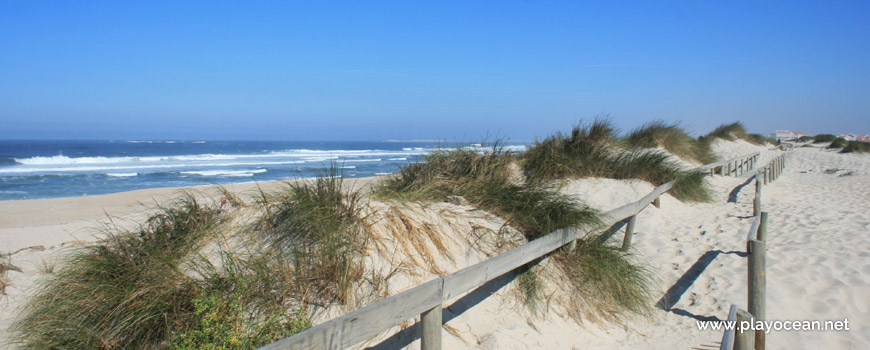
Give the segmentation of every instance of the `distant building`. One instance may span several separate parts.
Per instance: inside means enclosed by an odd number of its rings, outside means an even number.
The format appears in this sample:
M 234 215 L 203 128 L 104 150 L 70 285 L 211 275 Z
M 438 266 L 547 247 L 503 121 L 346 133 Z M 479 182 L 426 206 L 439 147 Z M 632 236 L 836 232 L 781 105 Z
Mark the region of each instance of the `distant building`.
M 767 135 L 770 138 L 781 140 L 791 140 L 796 139 L 803 136 L 808 136 L 808 135 L 800 131 L 777 130 Z
M 843 133 L 838 136 L 848 141 L 855 141 L 857 138 L 857 136 L 853 134 L 849 133 Z
M 857 135 L 855 136 L 855 140 L 858 141 L 870 142 L 870 134 L 864 134 L 862 135 Z

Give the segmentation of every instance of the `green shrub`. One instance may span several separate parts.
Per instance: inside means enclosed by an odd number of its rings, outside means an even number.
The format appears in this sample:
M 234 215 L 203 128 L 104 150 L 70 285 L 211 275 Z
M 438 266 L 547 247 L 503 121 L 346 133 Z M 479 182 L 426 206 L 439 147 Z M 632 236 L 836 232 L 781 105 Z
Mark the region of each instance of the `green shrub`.
M 797 142 L 809 142 L 814 141 L 814 137 L 812 136 L 802 136 L 795 140 Z
M 830 142 L 834 141 L 837 137 L 837 136 L 830 134 L 820 134 L 813 137 L 813 143 L 821 143 Z
M 840 153 L 866 153 L 870 152 L 870 142 L 858 141 L 849 141 L 845 148 Z
M 846 139 L 840 138 L 839 137 L 834 140 L 831 143 L 827 148 L 830 149 L 844 148 L 848 145 L 848 141 L 844 140 Z
M 174 332 L 167 348 L 177 350 L 210 349 L 214 350 L 251 349 L 268 344 L 311 327 L 311 323 L 299 301 L 298 281 L 293 278 L 292 268 L 285 257 L 274 252 L 262 251 L 262 247 L 256 246 L 257 254 L 253 254 L 246 259 L 230 253 L 222 253 L 220 268 L 203 261 L 199 265 L 201 276 L 199 292 L 192 301 L 193 310 L 182 327 Z M 298 304 L 289 311 L 287 304 Z

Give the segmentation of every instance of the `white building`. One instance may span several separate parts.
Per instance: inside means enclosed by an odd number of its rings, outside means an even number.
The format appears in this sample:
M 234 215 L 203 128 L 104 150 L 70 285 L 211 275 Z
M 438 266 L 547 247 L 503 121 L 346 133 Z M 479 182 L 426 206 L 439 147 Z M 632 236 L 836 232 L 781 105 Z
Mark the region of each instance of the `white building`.
M 800 131 L 778 130 L 766 135 L 770 138 L 781 140 L 791 140 L 796 139 L 803 136 L 808 136 L 808 135 Z

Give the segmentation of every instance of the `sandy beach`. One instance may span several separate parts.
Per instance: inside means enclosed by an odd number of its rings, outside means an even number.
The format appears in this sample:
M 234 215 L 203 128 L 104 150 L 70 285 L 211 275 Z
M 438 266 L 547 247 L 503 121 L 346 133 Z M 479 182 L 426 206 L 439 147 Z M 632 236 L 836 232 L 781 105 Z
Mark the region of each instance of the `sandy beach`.
M 624 327 L 587 321 L 580 325 L 562 312 L 556 301 L 541 315 L 533 316 L 516 304 L 514 283 L 492 289 L 493 296 L 477 302 L 445 322 L 444 348 L 661 349 L 717 349 L 722 331 L 698 330 L 697 320 L 725 319 L 731 303 L 746 309 L 746 276 L 745 237 L 751 223 L 754 183 L 748 173 L 740 177 L 709 177 L 714 196 L 712 203 L 686 204 L 665 194 L 660 208 L 649 207 L 638 216 L 634 249 L 637 260 L 654 274 L 657 298 L 669 294 L 667 309 L 655 308 L 651 319 L 636 319 Z M 763 189 L 763 210 L 770 213 L 768 248 L 768 319 L 773 320 L 849 320 L 849 331 L 772 331 L 768 336 L 768 349 L 870 349 L 870 226 L 867 202 L 870 191 L 870 158 L 865 154 L 842 154 L 814 147 L 797 147 L 788 153 L 789 162 L 782 177 Z M 10 271 L 6 296 L 0 296 L 0 337 L 5 338 L 17 308 L 25 301 L 29 290 L 70 247 L 94 241 L 96 230 L 111 217 L 116 225 L 133 225 L 147 214 L 149 205 L 166 201 L 181 192 L 181 188 L 160 188 L 96 196 L 0 202 L 0 253 L 15 253 L 10 259 L 21 271 Z M 441 230 L 450 253 L 435 254 L 437 269 L 447 273 L 485 259 L 486 255 L 472 251 L 465 227 L 474 226 L 460 221 L 462 215 L 480 215 L 481 224 L 497 227 L 499 222 L 472 208 L 442 203 L 427 207 L 404 207 L 405 211 L 419 210 L 421 222 L 429 222 L 454 221 L 453 228 Z M 562 190 L 597 209 L 608 210 L 643 197 L 655 187 L 649 183 L 633 180 L 583 179 L 570 181 Z M 743 141 L 721 142 L 714 144 L 714 151 L 723 159 L 757 151 L 762 152 L 761 165 L 783 152 L 772 148 L 755 146 Z M 436 272 L 420 269 L 397 276 L 387 293 L 393 294 L 435 276 Z M 256 183 L 226 186 L 231 192 L 248 193 L 256 189 Z M 381 343 L 392 335 L 386 334 L 366 344 L 374 347 L 400 343 Z M 560 296 L 556 282 L 546 288 L 555 301 Z M 432 216 L 440 210 L 457 214 L 460 219 Z M 369 265 L 384 268 L 388 261 L 373 257 Z M 214 199 L 221 195 L 207 188 L 203 193 Z M 685 281 L 690 270 L 701 272 L 696 278 Z M 419 340 L 408 343 L 410 348 L 419 348 Z M 621 241 L 621 232 L 610 239 Z M 356 179 L 361 186 L 369 179 Z

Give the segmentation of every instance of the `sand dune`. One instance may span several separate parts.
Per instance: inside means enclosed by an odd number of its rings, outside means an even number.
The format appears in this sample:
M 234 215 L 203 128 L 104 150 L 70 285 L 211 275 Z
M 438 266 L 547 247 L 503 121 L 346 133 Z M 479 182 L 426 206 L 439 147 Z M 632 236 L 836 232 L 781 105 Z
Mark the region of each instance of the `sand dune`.
M 542 314 L 534 315 L 518 303 L 516 282 L 506 280 L 493 282 L 475 293 L 448 304 L 443 348 L 660 349 L 690 348 L 717 349 L 722 332 L 697 330 L 697 319 L 724 319 L 732 302 L 746 309 L 746 276 L 745 237 L 751 223 L 754 185 L 747 174 L 737 178 L 716 176 L 709 179 L 715 195 L 713 203 L 685 204 L 665 194 L 661 208 L 649 207 L 638 217 L 633 249 L 638 260 L 656 274 L 657 297 L 669 295 L 650 319 L 637 319 L 624 327 L 587 321 L 579 325 L 559 304 L 565 292 L 550 261 L 544 261 L 541 268 L 546 270 L 545 294 L 549 298 Z M 768 337 L 768 349 L 870 349 L 870 229 L 867 199 L 870 194 L 870 155 L 840 154 L 818 149 L 797 147 L 791 153 L 784 175 L 763 189 L 764 210 L 770 213 L 768 255 L 768 318 L 774 320 L 850 320 L 851 331 L 803 332 L 773 331 Z M 374 240 L 366 264 L 372 274 L 388 275 L 400 262 L 405 267 L 391 277 L 380 291 L 358 289 L 356 306 L 404 290 L 434 277 L 476 263 L 501 250 L 485 233 L 499 230 L 504 220 L 470 207 L 445 203 L 426 205 L 371 203 L 373 229 L 381 240 Z M 16 309 L 26 298 L 28 289 L 65 250 L 62 243 L 81 244 L 94 239 L 91 230 L 105 214 L 136 219 L 145 213 L 137 201 L 171 196 L 175 189 L 158 189 L 92 197 L 0 202 L 0 251 L 9 252 L 32 246 L 45 247 L 21 251 L 12 260 L 23 272 L 10 272 L 11 285 L 0 301 L 0 337 L 4 337 Z M 563 190 L 602 211 L 639 199 L 654 188 L 648 182 L 585 178 L 567 183 Z M 410 321 L 365 345 L 380 348 L 403 346 L 420 348 Z M 762 164 L 783 152 L 742 142 L 715 141 L 714 150 L 723 159 L 761 150 Z M 405 231 L 391 223 L 391 216 L 406 216 L 416 228 L 430 228 L 429 233 Z M 333 308 L 317 316 L 321 321 L 347 312 L 342 308 Z M 410 234 L 429 234 L 422 244 L 400 241 Z M 521 235 L 515 234 L 507 246 L 522 243 Z M 621 242 L 621 232 L 610 239 Z

